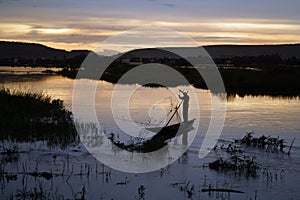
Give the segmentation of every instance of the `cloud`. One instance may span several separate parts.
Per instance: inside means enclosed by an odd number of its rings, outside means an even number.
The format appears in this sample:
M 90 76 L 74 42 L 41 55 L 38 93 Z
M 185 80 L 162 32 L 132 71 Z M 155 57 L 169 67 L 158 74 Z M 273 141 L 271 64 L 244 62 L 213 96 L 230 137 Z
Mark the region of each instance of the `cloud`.
M 201 44 L 209 44 L 234 43 L 238 44 L 261 43 L 293 43 L 300 40 L 300 25 L 283 22 L 260 22 L 256 23 L 250 20 L 234 22 L 220 22 L 213 20 L 206 22 L 188 22 L 183 24 L 179 22 L 157 21 L 136 20 L 124 19 L 118 20 L 110 18 L 97 19 L 84 21 L 77 23 L 65 21 L 61 21 L 55 25 L 44 21 L 37 25 L 38 22 L 24 24 L 8 23 L 4 23 L 0 24 L 0 39 L 5 40 L 12 40 L 35 41 L 41 43 L 77 44 L 82 44 L 86 43 L 90 48 L 92 44 L 99 43 L 108 38 L 129 29 L 140 27 L 147 27 L 148 24 L 159 27 L 164 27 L 178 31 L 191 37 Z M 155 39 L 155 37 L 164 39 L 162 46 L 167 46 L 177 40 L 176 39 L 162 33 L 148 33 Z M 134 39 L 142 44 L 144 41 L 144 37 Z
M 161 5 L 165 6 L 170 7 L 176 6 L 174 4 L 168 3 L 164 3 Z
M 118 51 L 108 49 L 104 49 L 101 51 L 96 52 L 101 55 L 108 56 L 110 56 L 115 55 L 121 53 Z
M 277 0 L 270 2 L 265 0 L 261 1 L 255 0 L 251 3 L 243 2 L 236 0 L 214 1 L 196 1 L 188 0 L 184 1 L 174 0 L 170 1 L 146 0 L 145 1 L 135 0 L 129 1 L 125 0 L 103 1 L 96 1 L 92 0 L 86 1 L 60 1 L 56 0 L 52 1 L 36 1 L 32 0 L 24 1 L 1 1 L 2 3 L 0 10 L 0 39 L 5 40 L 24 40 L 40 42 L 57 45 L 74 44 L 78 44 L 90 47 L 104 40 L 109 37 L 120 33 L 129 29 L 152 26 L 172 29 L 183 33 L 195 39 L 200 43 L 209 43 L 213 44 L 218 43 L 268 43 L 272 42 L 277 43 L 294 43 L 299 41 L 300 29 L 298 6 L 296 1 L 288 0 L 283 3 Z

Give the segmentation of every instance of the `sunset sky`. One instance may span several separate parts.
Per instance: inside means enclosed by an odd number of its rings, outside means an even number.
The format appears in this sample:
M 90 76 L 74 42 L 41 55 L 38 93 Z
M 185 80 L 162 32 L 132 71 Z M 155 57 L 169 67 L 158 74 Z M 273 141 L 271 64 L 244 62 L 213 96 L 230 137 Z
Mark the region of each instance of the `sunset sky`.
M 94 0 L 79 1 L 71 0 L 62 1 L 56 0 L 49 1 L 29 0 L 0 0 L 0 40 L 11 41 L 19 41 L 41 43 L 55 48 L 68 49 L 92 49 L 100 42 L 111 36 L 130 29 L 144 27 L 161 27 L 176 30 L 196 40 L 200 45 L 221 44 L 265 44 L 300 43 L 300 0 L 254 0 L 250 1 L 232 0 L 104 0 L 100 1 Z

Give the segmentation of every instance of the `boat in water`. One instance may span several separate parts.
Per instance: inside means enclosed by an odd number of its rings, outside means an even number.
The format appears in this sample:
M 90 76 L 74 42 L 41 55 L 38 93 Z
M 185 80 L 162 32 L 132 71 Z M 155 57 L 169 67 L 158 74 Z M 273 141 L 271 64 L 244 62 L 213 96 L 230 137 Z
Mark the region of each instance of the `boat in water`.
M 133 152 L 141 152 L 146 153 L 155 151 L 162 148 L 162 147 L 166 146 L 169 140 L 178 136 L 186 134 L 190 131 L 193 130 L 193 124 L 195 120 L 195 118 L 191 120 L 187 120 L 185 117 L 185 120 L 171 125 L 169 125 L 171 121 L 178 112 L 178 111 L 184 100 L 182 100 L 175 108 L 175 109 L 172 115 L 168 121 L 164 126 L 158 127 L 149 127 L 145 128 L 145 131 L 149 131 L 153 133 L 155 133 L 155 135 L 148 139 L 142 142 L 134 144 L 129 144 L 121 143 L 120 141 L 116 141 L 115 142 L 114 137 L 109 137 L 110 140 L 113 144 L 122 149 Z M 188 111 L 183 109 L 183 113 Z
M 183 134 L 192 130 L 193 130 L 193 124 L 195 120 L 196 119 L 194 119 L 184 122 L 177 123 L 175 124 L 162 127 L 156 127 L 144 128 L 148 131 L 150 131 L 156 133 L 152 138 L 159 138 L 164 139 L 164 141 L 175 137 Z

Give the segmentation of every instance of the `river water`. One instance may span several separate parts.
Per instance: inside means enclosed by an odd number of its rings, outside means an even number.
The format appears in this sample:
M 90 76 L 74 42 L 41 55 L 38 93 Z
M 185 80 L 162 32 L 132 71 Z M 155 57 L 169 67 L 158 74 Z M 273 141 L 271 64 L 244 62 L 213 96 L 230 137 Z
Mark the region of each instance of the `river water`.
M 213 98 L 223 98 L 219 95 L 210 93 L 209 91 L 193 88 L 193 93 L 196 97 L 196 101 L 191 100 L 189 118 L 196 118 L 197 123 L 196 136 L 188 150 L 184 155 L 170 165 L 159 170 L 147 173 L 127 173 L 112 169 L 98 161 L 81 145 L 67 149 L 49 148 L 42 142 L 17 144 L 19 149 L 23 150 L 18 161 L 2 164 L 2 169 L 8 173 L 14 174 L 23 170 L 30 171 L 38 170 L 54 172 L 58 175 L 48 181 L 41 177 L 31 177 L 23 174 L 18 176 L 17 180 L 3 181 L 1 194 L 5 199 L 10 195 L 18 194 L 18 190 L 33 188 L 42 185 L 46 191 L 57 197 L 72 198 L 83 195 L 89 199 L 144 199 L 164 199 L 168 198 L 179 199 L 254 199 L 256 195 L 258 199 L 300 199 L 300 194 L 298 187 L 300 176 L 300 141 L 298 137 L 300 133 L 300 98 L 261 96 L 229 96 L 226 100 L 226 119 L 217 146 L 227 145 L 235 139 L 239 139 L 244 136 L 245 132 L 253 131 L 256 136 L 267 135 L 284 139 L 288 146 L 295 137 L 296 139 L 289 157 L 286 153 L 273 153 L 250 147 L 244 147 L 247 154 L 255 156 L 260 166 L 257 177 L 247 177 L 230 172 L 216 171 L 208 168 L 206 164 L 228 154 L 221 149 L 213 150 L 205 158 L 199 159 L 198 152 L 201 145 L 210 120 L 212 107 L 211 103 Z M 139 87 L 130 97 L 128 101 L 119 101 L 114 105 L 117 109 L 112 112 L 112 92 L 116 85 L 102 81 L 97 81 L 97 88 L 95 94 L 95 107 L 97 118 L 105 132 L 115 132 L 123 140 L 120 128 L 116 127 L 115 120 L 127 127 L 133 122 L 137 126 L 145 126 L 149 124 L 163 125 L 166 121 L 170 105 L 178 105 L 177 94 L 173 94 L 169 88 L 161 88 Z M 43 74 L 43 68 L 22 68 L 0 67 L 0 83 L 7 88 L 42 92 L 56 98 L 63 100 L 66 108 L 72 111 L 72 104 L 74 80 L 55 75 Z M 216 192 L 211 194 L 201 192 L 201 189 L 210 187 L 225 188 L 243 191 L 241 194 Z M 118 85 L 124 93 L 119 92 L 117 98 L 126 98 L 126 92 L 135 89 L 137 85 Z M 83 112 L 91 106 L 82 101 L 81 105 L 76 105 L 78 110 Z M 9 146 L 12 141 L 2 141 L 2 146 Z M 186 192 L 194 186 L 193 195 L 189 196 Z M 89 116 L 80 116 L 88 122 Z M 145 189 L 139 191 L 142 184 Z M 178 92 L 178 87 L 172 89 Z M 87 92 L 82 89 L 81 94 Z

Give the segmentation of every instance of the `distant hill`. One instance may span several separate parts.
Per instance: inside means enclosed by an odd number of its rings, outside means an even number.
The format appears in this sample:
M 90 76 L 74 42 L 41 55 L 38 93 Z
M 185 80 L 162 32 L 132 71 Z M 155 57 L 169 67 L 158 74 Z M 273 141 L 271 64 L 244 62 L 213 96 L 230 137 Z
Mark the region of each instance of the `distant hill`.
M 291 58 L 294 57 L 300 59 L 300 44 L 282 44 L 280 45 L 216 45 L 202 46 L 209 54 L 213 58 L 223 58 L 242 57 L 246 57 L 246 56 L 250 57 L 270 55 L 279 55 L 283 59 Z M 128 58 L 153 58 L 174 57 L 173 53 L 169 53 L 165 51 L 161 54 L 157 48 L 156 52 L 152 47 L 148 49 L 138 50 L 134 50 L 125 56 Z M 174 52 L 180 52 L 180 54 L 185 56 L 190 57 L 198 56 L 201 51 L 200 47 L 168 47 L 162 49 L 168 50 Z M 199 51 L 196 50 L 199 49 Z
M 63 59 L 75 57 L 79 55 L 86 55 L 91 51 L 85 50 L 77 50 L 69 51 L 58 49 L 53 48 L 40 44 L 33 43 L 13 42 L 0 41 L 0 59 L 9 58 L 15 58 L 32 59 L 36 59 L 40 58 L 47 59 Z
M 214 58 L 227 58 L 237 56 L 251 56 L 268 55 L 277 54 L 284 58 L 288 58 L 293 57 L 300 58 L 300 44 L 283 44 L 281 45 L 217 45 L 203 46 L 210 55 Z M 34 59 L 41 58 L 50 59 L 54 59 L 71 58 L 80 55 L 86 55 L 91 51 L 87 50 L 75 50 L 69 51 L 58 49 L 53 48 L 40 44 L 34 43 L 12 42 L 0 41 L 0 59 L 7 58 L 19 58 Z M 151 51 L 145 51 L 137 53 L 136 56 L 147 57 L 147 55 L 151 54 Z M 131 54 L 132 56 L 136 54 Z
M 281 45 L 222 45 L 204 46 L 204 47 L 209 54 L 214 58 L 222 58 L 236 56 L 253 56 L 268 55 L 277 54 L 281 56 L 283 58 L 288 58 L 293 57 L 300 58 L 300 44 L 283 44 Z

